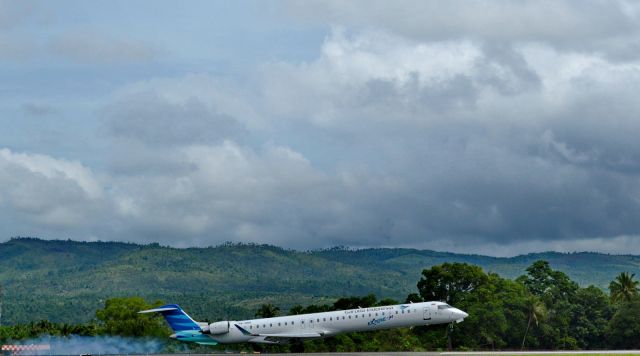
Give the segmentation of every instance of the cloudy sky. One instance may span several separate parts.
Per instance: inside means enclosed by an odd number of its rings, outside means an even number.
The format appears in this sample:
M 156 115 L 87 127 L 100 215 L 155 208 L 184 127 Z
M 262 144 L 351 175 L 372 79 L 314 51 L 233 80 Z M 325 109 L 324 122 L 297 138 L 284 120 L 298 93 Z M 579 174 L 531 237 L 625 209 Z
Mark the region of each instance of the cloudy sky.
M 0 1 L 0 241 L 19 235 L 61 239 L 154 242 L 180 247 L 216 245 L 225 241 L 267 243 L 300 250 L 341 245 L 357 247 L 410 247 L 505 256 L 545 250 L 640 253 L 640 6 L 634 1 L 374 1 L 101 1 Z

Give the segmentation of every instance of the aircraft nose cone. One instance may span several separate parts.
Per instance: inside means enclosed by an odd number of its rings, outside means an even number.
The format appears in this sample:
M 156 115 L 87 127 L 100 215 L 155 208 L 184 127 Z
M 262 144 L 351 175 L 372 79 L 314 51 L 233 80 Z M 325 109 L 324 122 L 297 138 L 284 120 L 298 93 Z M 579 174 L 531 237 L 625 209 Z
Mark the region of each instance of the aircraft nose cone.
M 468 314 L 462 310 L 456 309 L 452 311 L 452 313 L 453 319 L 458 322 L 462 321 L 464 318 L 468 317 Z

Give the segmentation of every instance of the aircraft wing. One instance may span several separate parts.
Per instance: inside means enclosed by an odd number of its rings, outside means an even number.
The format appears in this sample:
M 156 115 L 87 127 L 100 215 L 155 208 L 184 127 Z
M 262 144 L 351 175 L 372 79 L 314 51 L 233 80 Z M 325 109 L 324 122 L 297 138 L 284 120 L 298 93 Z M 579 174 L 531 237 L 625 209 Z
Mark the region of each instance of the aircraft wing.
M 237 329 L 241 331 L 244 335 L 253 336 L 262 340 L 266 342 L 275 342 L 273 343 L 285 342 L 291 339 L 304 339 L 321 338 L 326 334 L 323 332 L 302 332 L 270 333 L 252 333 L 236 324 L 234 324 Z
M 255 336 L 262 336 L 272 338 L 285 338 L 289 339 L 294 338 L 320 338 L 324 335 L 320 333 L 278 333 L 276 334 L 258 334 Z

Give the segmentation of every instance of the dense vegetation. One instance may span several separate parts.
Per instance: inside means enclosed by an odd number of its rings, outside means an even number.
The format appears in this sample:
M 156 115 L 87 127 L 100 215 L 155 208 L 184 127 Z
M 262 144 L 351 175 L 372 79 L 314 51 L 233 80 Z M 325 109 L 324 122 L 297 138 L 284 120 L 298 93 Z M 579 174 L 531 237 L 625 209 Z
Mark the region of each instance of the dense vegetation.
M 610 282 L 609 295 L 595 286 L 581 287 L 561 271 L 553 270 L 548 262 L 540 260 L 528 267 L 525 274 L 514 280 L 503 278 L 494 273 L 487 273 L 477 266 L 464 263 L 446 263 L 423 270 L 416 292 L 408 295 L 405 301 L 443 300 L 468 312 L 469 316 L 463 323 L 455 324 L 344 334 L 332 338 L 272 346 L 250 345 L 235 346 L 241 349 L 254 348 L 272 352 L 304 351 L 309 352 L 344 351 L 410 351 L 455 349 L 459 350 L 506 349 L 628 349 L 640 347 L 640 299 L 635 275 L 623 272 Z M 86 335 L 112 335 L 142 337 L 166 337 L 170 332 L 158 316 L 137 314 L 137 311 L 161 305 L 160 301 L 149 304 L 139 297 L 109 299 L 96 313 L 97 322 L 75 326 L 43 322 L 0 328 L 0 341 L 30 338 L 41 334 L 66 335 L 74 333 Z M 397 304 L 396 300 L 388 299 L 378 301 L 374 294 L 363 297 L 340 298 L 331 304 L 296 306 L 288 310 L 289 314 L 297 314 L 382 305 Z M 257 308 L 256 317 L 270 317 L 278 315 L 280 308 L 271 304 L 264 304 Z M 168 349 L 175 349 L 175 343 L 165 339 Z M 220 345 L 216 348 L 224 349 L 230 346 Z
M 330 303 L 340 296 L 374 294 L 380 298 L 403 300 L 410 292 L 415 292 L 416 278 L 426 268 L 448 262 L 459 262 L 473 264 L 512 280 L 525 273 L 525 269 L 538 259 L 546 260 L 554 269 L 562 271 L 581 286 L 593 285 L 605 291 L 620 271 L 640 272 L 640 256 L 618 256 L 590 253 L 545 253 L 506 258 L 498 258 L 410 249 L 374 249 L 352 250 L 341 248 L 304 252 L 287 250 L 272 246 L 227 244 L 215 247 L 179 249 L 160 246 L 156 244 L 144 245 L 110 242 L 49 241 L 29 238 L 17 238 L 0 244 L 0 283 L 3 287 L 3 302 L 2 325 L 23 324 L 36 320 L 49 320 L 55 323 L 80 324 L 95 320 L 95 310 L 103 307 L 105 300 L 116 297 L 136 295 L 149 300 L 162 300 L 178 303 L 199 319 L 251 318 L 261 304 L 271 303 L 286 311 L 296 304 L 306 305 Z
M 461 350 L 532 349 L 544 350 L 553 349 L 627 349 L 640 347 L 640 298 L 638 294 L 638 283 L 632 274 L 621 273 L 610 284 L 610 296 L 595 286 L 580 287 L 563 272 L 552 269 L 548 262 L 539 260 L 526 269 L 526 273 L 515 280 L 505 279 L 494 273 L 485 273 L 480 267 L 463 263 L 445 263 L 424 270 L 417 284 L 418 292 L 407 295 L 406 301 L 443 300 L 468 312 L 470 316 L 462 323 L 456 324 L 341 335 L 332 340 L 306 342 L 303 346 L 305 351 L 403 351 L 455 349 Z M 390 299 L 376 303 L 374 296 L 363 298 L 342 298 L 331 306 L 310 306 L 298 312 L 313 312 L 319 310 L 352 308 L 358 305 L 377 305 L 394 304 Z

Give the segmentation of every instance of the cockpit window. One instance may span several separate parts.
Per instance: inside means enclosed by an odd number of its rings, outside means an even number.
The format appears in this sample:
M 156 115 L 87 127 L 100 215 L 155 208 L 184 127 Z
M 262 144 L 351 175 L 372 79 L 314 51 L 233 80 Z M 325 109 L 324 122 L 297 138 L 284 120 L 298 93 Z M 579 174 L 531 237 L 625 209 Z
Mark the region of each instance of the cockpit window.
M 451 306 L 447 304 L 442 304 L 444 305 L 438 305 L 438 309 L 447 309 L 452 308 Z

